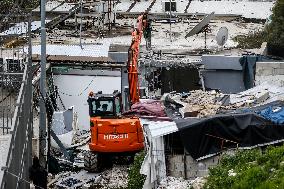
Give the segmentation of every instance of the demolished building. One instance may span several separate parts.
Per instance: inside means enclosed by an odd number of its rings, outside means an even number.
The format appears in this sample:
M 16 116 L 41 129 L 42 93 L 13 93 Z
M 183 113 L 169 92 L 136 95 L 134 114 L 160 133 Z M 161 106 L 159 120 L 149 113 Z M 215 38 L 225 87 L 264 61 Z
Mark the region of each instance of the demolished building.
M 248 149 L 265 146 L 273 144 L 282 143 L 284 139 L 284 128 L 282 127 L 284 122 L 284 110 L 282 101 L 270 101 L 277 96 L 284 96 L 284 89 L 265 84 L 237 94 L 228 95 L 229 99 L 226 105 L 220 103 L 218 110 L 205 115 L 202 114 L 202 108 L 206 108 L 210 107 L 210 101 L 207 96 L 210 96 L 215 100 L 215 104 L 222 101 L 215 93 L 209 93 L 201 91 L 193 91 L 184 96 L 184 94 L 168 94 L 165 100 L 167 115 L 172 118 L 172 121 L 141 120 L 144 126 L 147 143 L 147 154 L 141 169 L 141 173 L 147 175 L 145 183 L 145 188 L 152 187 L 167 176 L 181 177 L 188 179 L 205 176 L 208 174 L 208 169 L 218 163 L 221 154 L 225 151 L 237 149 Z M 198 106 L 200 109 L 195 112 L 190 108 L 188 114 L 185 113 L 183 107 L 190 104 Z M 199 100 L 194 101 L 195 98 L 189 100 L 191 95 L 199 92 Z M 208 93 L 202 101 L 202 93 Z M 266 95 L 259 96 L 260 93 L 264 94 L 264 90 Z M 182 114 L 187 116 L 182 119 Z M 207 106 L 201 104 L 205 102 Z

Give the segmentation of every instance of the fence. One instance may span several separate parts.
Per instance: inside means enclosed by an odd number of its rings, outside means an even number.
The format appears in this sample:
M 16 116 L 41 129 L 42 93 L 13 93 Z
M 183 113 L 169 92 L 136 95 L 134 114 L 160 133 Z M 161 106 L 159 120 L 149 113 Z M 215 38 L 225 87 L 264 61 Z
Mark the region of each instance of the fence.
M 32 72 L 31 49 L 31 39 L 30 35 L 31 31 L 31 16 L 22 14 L 18 15 L 13 14 L 6 16 L 4 21 L 1 19 L 1 23 L 6 22 L 0 26 L 0 45 L 1 43 L 0 55 L 0 123 L 0 188 L 6 189 L 22 189 L 29 188 L 28 178 L 29 174 L 28 170 L 31 164 L 32 146 L 32 84 Z M 24 45 L 28 43 L 30 45 Z

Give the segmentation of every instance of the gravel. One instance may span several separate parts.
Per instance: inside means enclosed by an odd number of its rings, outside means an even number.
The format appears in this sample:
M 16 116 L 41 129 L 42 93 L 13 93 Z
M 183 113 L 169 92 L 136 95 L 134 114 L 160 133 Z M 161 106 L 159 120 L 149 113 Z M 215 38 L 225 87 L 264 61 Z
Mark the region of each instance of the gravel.
M 99 181 L 96 185 L 99 185 L 101 189 L 118 188 L 126 188 L 128 184 L 128 167 L 124 165 L 115 165 L 112 169 L 106 170 L 101 173 L 100 176 L 101 177 Z
M 191 187 L 191 181 L 189 180 L 185 180 L 182 178 L 169 177 L 171 176 L 167 177 L 161 181 L 159 187 L 158 185 L 158 189 L 186 189 Z
M 161 181 L 159 187 L 158 185 L 158 189 L 187 189 L 191 188 L 196 189 L 202 189 L 206 181 L 206 178 L 204 177 L 198 177 L 192 180 L 186 180 L 182 178 L 178 178 L 169 176 L 167 177 Z

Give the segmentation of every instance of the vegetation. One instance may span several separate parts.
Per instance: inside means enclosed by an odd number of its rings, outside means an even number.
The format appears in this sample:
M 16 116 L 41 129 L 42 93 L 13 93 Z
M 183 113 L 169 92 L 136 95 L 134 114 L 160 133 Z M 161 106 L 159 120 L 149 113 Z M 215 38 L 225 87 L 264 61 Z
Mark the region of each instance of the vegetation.
M 32 9 L 39 5 L 40 0 L 1 0 L 0 3 L 0 14 L 8 14 L 12 10 L 16 8 L 20 8 L 25 11 L 28 12 Z
M 145 151 L 143 151 L 135 155 L 134 161 L 129 170 L 128 181 L 128 189 L 138 189 L 143 188 L 143 185 L 146 178 L 146 176 L 140 174 L 140 169 L 143 162 L 146 154 Z
M 238 42 L 238 48 L 244 48 L 248 49 L 255 48 L 260 48 L 262 43 L 266 41 L 267 43 L 268 41 L 268 50 L 269 54 L 284 57 L 284 0 L 277 0 L 275 5 L 273 9 L 273 13 L 271 17 L 271 23 L 268 23 L 268 24 L 263 31 L 259 31 L 255 33 L 251 34 L 247 36 L 242 35 L 234 37 L 234 41 Z
M 241 151 L 232 156 L 227 155 L 223 157 L 219 165 L 211 169 L 210 170 L 209 176 L 204 188 L 213 189 L 217 188 L 220 189 L 224 188 L 239 189 L 247 189 L 251 188 L 260 189 L 265 189 L 284 188 L 284 145 L 279 147 L 269 147 L 263 152 L 258 149 Z
M 269 53 L 279 56 L 280 56 L 284 57 L 284 0 L 277 0 L 277 1 L 273 9 L 273 14 L 271 19 L 271 23 L 268 25 L 267 30 L 268 47 Z
M 233 40 L 237 42 L 238 42 L 238 48 L 247 49 L 260 48 L 262 43 L 266 41 L 266 32 L 262 31 L 258 31 L 258 32 L 252 34 L 246 35 L 242 35 L 236 36 Z

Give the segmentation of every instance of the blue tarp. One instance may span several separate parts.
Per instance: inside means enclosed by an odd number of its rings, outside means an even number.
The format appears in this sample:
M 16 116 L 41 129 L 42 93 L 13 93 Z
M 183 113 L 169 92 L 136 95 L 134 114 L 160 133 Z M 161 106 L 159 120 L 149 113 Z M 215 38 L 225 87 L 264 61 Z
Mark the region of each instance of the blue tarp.
M 241 108 L 236 110 L 221 112 L 224 114 L 229 114 L 248 113 L 255 113 L 267 120 L 272 122 L 275 124 L 279 125 L 284 124 L 284 101 L 274 101 L 267 104 L 262 105 L 250 108 Z
M 260 115 L 266 119 L 271 121 L 277 124 L 284 124 L 284 107 L 276 107 L 270 106 L 260 111 L 256 112 L 256 113 Z

